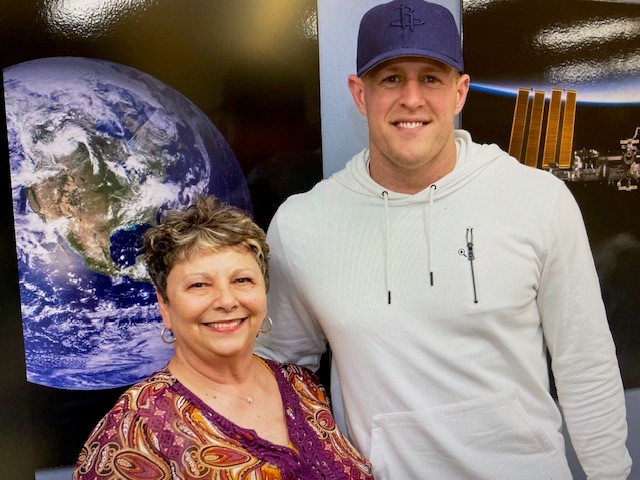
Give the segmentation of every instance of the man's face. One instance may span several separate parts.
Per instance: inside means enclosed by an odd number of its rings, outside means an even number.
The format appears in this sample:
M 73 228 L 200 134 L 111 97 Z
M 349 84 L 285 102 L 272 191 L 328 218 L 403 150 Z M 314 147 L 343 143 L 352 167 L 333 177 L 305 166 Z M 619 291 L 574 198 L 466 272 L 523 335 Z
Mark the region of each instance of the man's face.
M 469 86 L 469 76 L 460 74 L 447 65 L 436 60 L 414 57 L 391 59 L 359 78 L 354 75 L 349 77 L 349 86 L 358 110 L 368 118 L 371 166 L 372 176 L 379 182 L 389 176 L 413 178 L 429 178 L 432 183 L 452 170 L 456 160 L 455 144 L 453 140 L 454 116 L 462 110 Z

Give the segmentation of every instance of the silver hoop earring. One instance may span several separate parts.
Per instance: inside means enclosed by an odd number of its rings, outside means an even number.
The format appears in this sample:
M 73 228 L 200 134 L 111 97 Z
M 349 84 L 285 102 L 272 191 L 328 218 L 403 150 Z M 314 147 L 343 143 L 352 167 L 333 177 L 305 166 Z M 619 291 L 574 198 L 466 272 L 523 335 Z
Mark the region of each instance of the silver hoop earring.
M 269 328 L 266 330 L 262 330 L 262 327 L 259 331 L 259 333 L 265 334 L 269 333 L 272 329 L 273 327 L 273 323 L 272 319 L 268 316 L 266 318 L 269 322 Z
M 164 326 L 162 330 L 160 335 L 163 342 L 167 344 L 173 344 L 176 340 L 171 330 L 165 326 Z M 167 339 L 166 334 L 168 331 L 171 336 L 172 337 L 168 338 Z

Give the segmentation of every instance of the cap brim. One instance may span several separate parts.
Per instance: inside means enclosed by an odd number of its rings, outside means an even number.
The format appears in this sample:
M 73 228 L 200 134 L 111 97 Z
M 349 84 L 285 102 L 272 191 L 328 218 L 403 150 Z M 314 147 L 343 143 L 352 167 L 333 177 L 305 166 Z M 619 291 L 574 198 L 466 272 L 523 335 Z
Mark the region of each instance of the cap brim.
M 375 57 L 368 62 L 357 71 L 357 76 L 360 77 L 375 67 L 384 62 L 395 58 L 410 57 L 418 57 L 434 59 L 446 64 L 450 66 L 459 72 L 463 72 L 464 68 L 463 64 L 449 57 L 436 52 L 422 49 L 402 48 L 385 52 Z

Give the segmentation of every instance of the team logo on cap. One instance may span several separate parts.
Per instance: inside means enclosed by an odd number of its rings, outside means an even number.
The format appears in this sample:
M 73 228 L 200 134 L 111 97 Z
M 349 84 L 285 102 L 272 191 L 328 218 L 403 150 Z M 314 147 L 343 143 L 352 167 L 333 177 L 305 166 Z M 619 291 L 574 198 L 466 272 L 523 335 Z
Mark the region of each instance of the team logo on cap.
M 414 26 L 419 25 L 423 25 L 424 21 L 414 17 L 414 8 L 410 6 L 406 6 L 402 3 L 401 6 L 395 9 L 399 11 L 399 19 L 392 22 L 390 26 L 397 26 L 401 27 L 403 35 L 407 29 L 411 32 L 415 31 L 414 30 Z

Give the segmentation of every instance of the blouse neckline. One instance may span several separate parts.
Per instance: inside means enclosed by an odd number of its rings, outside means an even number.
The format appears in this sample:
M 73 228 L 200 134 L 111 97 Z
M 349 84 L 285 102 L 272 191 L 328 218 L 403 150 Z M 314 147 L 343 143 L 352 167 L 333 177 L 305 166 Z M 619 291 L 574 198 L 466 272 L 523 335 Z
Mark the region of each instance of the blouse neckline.
M 172 388 L 180 395 L 185 397 L 195 405 L 229 438 L 236 440 L 240 446 L 256 457 L 278 466 L 283 473 L 283 478 L 288 478 L 283 472 L 295 473 L 299 479 L 336 478 L 331 473 L 331 468 L 320 478 L 318 469 L 305 468 L 308 461 L 329 467 L 333 462 L 332 457 L 323 447 L 316 434 L 306 420 L 298 395 L 288 381 L 279 365 L 273 361 L 256 356 L 258 360 L 265 364 L 274 375 L 278 384 L 283 406 L 290 444 L 289 446 L 278 445 L 260 437 L 254 430 L 239 426 L 218 413 L 187 388 L 165 366 L 164 370 L 174 381 Z

